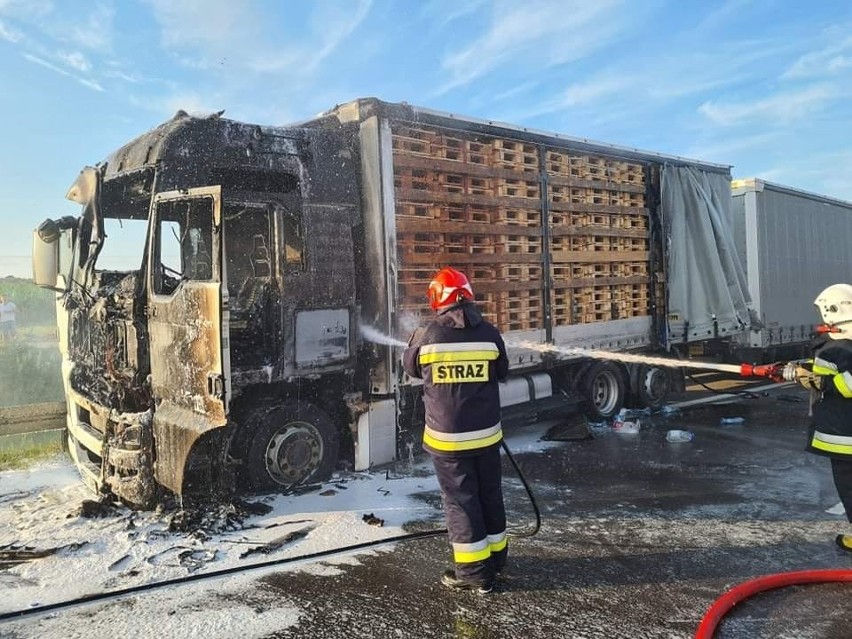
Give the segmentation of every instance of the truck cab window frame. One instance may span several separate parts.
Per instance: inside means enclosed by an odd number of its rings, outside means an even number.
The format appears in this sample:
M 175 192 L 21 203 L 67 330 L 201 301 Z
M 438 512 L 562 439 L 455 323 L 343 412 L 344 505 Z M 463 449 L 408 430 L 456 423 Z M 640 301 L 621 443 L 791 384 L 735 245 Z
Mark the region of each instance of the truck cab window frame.
M 215 200 L 207 195 L 158 202 L 156 206 L 154 234 L 153 287 L 154 294 L 168 296 L 173 294 L 183 281 L 213 282 L 218 281 L 219 275 L 218 260 L 214 259 L 215 245 L 213 212 Z

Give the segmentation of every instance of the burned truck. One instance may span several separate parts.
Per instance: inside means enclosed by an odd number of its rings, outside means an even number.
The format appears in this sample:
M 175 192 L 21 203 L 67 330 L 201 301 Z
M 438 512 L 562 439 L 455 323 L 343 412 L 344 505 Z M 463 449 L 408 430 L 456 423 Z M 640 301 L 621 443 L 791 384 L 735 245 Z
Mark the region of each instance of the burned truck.
M 84 168 L 66 196 L 83 207 L 79 217 L 45 221 L 34 233 L 34 279 L 56 290 L 67 409 L 67 447 L 90 487 L 142 508 L 153 503 L 164 490 L 176 494 L 240 489 L 271 491 L 322 480 L 338 465 L 364 470 L 415 450 L 422 424 L 421 387 L 401 371 L 398 346 L 425 316 L 425 289 L 435 270 L 448 264 L 468 272 L 485 316 L 506 335 L 513 374 L 500 391 L 504 406 L 560 407 L 578 399 L 595 418 L 609 418 L 625 404 L 659 406 L 676 380 L 663 368 L 590 360 L 560 347 L 687 353 L 694 345 L 732 338 L 749 325 L 749 298 L 731 245 L 730 168 L 367 99 L 340 105 L 313 120 L 282 128 L 182 113 L 122 147 L 96 166 Z M 135 240 L 118 237 L 130 226 L 139 229 Z M 367 340 L 364 331 L 373 331 L 385 338 Z M 136 259 L 118 267 L 115 256 Z

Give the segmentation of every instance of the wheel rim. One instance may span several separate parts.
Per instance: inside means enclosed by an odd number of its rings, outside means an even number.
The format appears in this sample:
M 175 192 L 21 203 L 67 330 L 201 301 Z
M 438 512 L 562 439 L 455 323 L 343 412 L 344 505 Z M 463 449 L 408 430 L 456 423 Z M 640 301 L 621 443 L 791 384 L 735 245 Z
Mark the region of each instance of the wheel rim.
M 266 469 L 269 475 L 276 483 L 287 486 L 306 479 L 319 468 L 323 455 L 323 443 L 321 435 L 313 425 L 307 422 L 296 421 L 288 423 L 274 433 L 271 437 L 266 447 L 265 458 Z
M 607 371 L 596 374 L 591 388 L 592 392 L 591 400 L 595 409 L 602 415 L 607 415 L 615 411 L 619 402 L 619 383 L 614 373 Z
M 667 395 L 669 391 L 669 383 L 668 376 L 660 369 L 655 367 L 647 369 L 643 382 L 643 388 L 650 403 L 654 403 L 662 401 Z

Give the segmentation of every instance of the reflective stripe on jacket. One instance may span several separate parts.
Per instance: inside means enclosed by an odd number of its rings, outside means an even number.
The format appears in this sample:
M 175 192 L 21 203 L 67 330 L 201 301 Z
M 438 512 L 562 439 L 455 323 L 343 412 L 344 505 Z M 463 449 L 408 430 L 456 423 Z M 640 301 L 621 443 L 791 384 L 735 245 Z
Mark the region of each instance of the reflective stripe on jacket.
M 852 459 L 852 340 L 835 340 L 822 335 L 814 341 L 813 373 L 825 378 L 820 394 L 813 406 L 813 415 L 808 446 L 808 451 L 832 457 Z
M 502 338 L 495 327 L 483 319 L 474 304 L 462 303 L 438 314 L 430 323 L 415 332 L 403 354 L 403 367 L 410 376 L 423 379 L 424 402 L 426 411 L 423 444 L 428 453 L 448 455 L 470 454 L 487 447 L 498 444 L 502 438 L 498 381 L 505 379 L 508 373 L 508 360 Z

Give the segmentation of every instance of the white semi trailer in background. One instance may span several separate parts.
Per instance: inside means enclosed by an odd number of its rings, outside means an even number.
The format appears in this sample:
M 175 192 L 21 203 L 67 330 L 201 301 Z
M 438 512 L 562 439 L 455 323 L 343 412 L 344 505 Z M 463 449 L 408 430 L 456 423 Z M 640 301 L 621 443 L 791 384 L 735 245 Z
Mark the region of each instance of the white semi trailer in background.
M 754 309 L 760 321 L 754 329 L 743 332 L 738 340 L 739 352 L 746 360 L 772 361 L 806 353 L 814 328 L 820 321 L 813 302 L 819 292 L 831 284 L 852 282 L 852 203 L 753 178 L 732 181 L 735 245 L 745 271 Z

